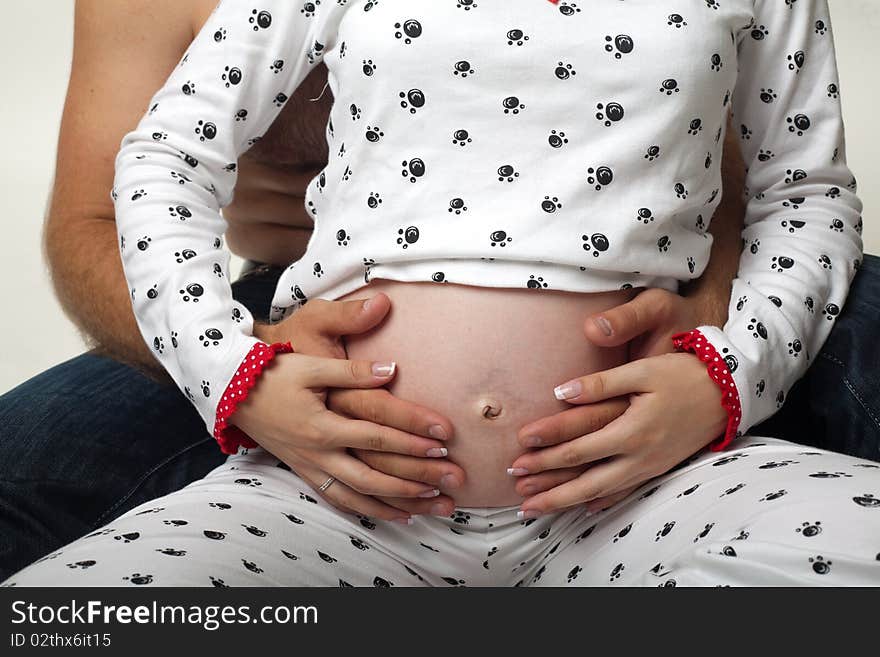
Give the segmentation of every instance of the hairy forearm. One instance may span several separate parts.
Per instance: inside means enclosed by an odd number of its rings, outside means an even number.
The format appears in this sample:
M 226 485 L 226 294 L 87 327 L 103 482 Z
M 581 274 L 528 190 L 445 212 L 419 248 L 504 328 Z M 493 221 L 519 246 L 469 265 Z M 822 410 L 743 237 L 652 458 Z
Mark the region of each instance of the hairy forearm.
M 101 218 L 66 218 L 51 211 L 45 232 L 45 250 L 56 295 L 67 315 L 78 327 L 89 345 L 104 354 L 138 368 L 154 378 L 169 379 L 142 338 L 132 310 L 127 282 L 124 276 L 118 250 L 116 226 L 112 220 Z M 273 326 L 255 322 L 254 335 L 267 342 L 275 342 L 287 338 Z
M 119 256 L 115 224 L 112 219 L 95 216 L 67 216 L 53 201 L 44 235 L 45 250 L 56 295 L 67 315 L 78 327 L 89 345 L 114 358 L 155 375 L 161 374 L 161 369 L 142 338 L 131 308 L 130 293 L 124 277 Z

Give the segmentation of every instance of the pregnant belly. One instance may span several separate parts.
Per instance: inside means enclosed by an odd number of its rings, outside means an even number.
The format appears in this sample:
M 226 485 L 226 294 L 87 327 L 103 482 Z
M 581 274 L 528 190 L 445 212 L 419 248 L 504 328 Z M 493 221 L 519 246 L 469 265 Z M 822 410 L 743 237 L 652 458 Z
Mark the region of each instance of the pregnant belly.
M 516 505 L 522 500 L 506 470 L 525 449 L 516 442 L 519 429 L 527 423 L 572 407 L 554 397 L 553 388 L 569 379 L 616 366 L 627 361 L 627 347 L 598 348 L 587 341 L 582 331 L 585 317 L 625 302 L 635 294 L 632 290 L 590 294 L 544 290 L 496 288 L 374 279 L 370 284 L 338 299 L 366 298 L 383 291 L 391 299 L 391 309 L 383 323 L 367 333 L 345 338 L 349 359 L 396 360 L 399 370 L 388 388 L 395 396 L 433 409 L 450 419 L 455 435 L 447 443 L 450 459 L 465 469 L 466 483 L 456 491 L 446 491 L 459 506 L 490 507 Z

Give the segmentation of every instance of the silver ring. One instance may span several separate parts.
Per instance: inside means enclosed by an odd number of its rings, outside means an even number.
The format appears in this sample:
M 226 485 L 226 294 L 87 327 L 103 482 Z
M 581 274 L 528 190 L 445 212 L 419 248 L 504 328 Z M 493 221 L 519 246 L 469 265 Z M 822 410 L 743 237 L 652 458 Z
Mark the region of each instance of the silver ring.
M 322 492 L 326 491 L 336 480 L 336 478 L 332 476 L 331 476 L 319 487 L 319 491 Z

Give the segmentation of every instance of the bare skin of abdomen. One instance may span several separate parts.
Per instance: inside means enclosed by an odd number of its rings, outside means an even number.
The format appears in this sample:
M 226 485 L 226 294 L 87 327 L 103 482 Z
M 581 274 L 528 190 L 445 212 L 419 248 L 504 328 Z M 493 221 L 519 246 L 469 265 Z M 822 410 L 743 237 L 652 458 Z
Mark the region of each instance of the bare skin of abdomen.
M 633 296 L 633 290 L 590 294 L 520 288 L 493 288 L 451 284 L 400 282 L 377 279 L 338 300 L 367 298 L 383 291 L 391 300 L 391 310 L 381 325 L 367 333 L 345 338 L 349 359 L 379 360 L 392 359 L 398 363 L 398 372 L 388 388 L 395 396 L 427 406 L 447 416 L 454 428 L 454 437 L 448 441 L 449 458 L 466 470 L 466 485 L 449 492 L 458 506 L 473 507 L 513 506 L 521 502 L 507 469 L 524 450 L 517 441 L 518 430 L 527 423 L 572 407 L 554 398 L 554 387 L 572 378 L 614 367 L 627 361 L 627 347 L 599 348 L 589 343 L 582 332 L 585 318 L 625 302 Z

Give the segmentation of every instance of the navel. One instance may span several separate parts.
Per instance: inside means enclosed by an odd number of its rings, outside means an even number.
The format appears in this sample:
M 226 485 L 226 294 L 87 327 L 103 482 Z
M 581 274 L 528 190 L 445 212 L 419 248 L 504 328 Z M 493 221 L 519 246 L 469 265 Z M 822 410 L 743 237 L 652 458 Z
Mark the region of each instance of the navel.
M 493 399 L 484 399 L 480 401 L 481 414 L 484 418 L 492 420 L 498 418 L 501 414 L 503 409 L 501 403 Z

